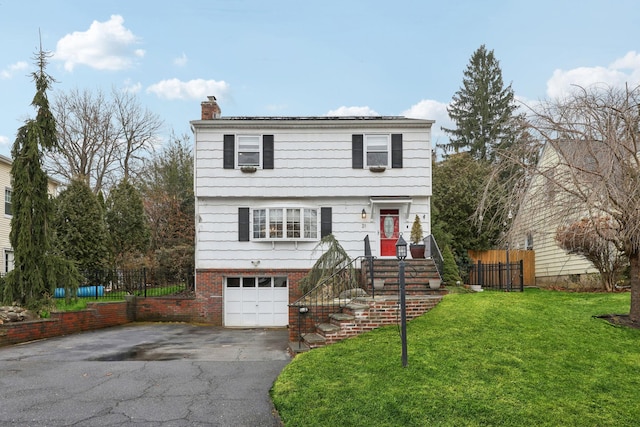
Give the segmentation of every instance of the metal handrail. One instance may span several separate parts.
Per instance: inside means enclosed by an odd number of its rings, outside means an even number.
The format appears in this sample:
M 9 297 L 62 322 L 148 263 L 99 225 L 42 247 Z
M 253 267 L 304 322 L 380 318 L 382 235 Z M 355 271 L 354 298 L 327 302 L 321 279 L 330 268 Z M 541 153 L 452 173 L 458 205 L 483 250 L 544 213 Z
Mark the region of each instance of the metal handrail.
M 353 278 L 358 278 L 358 274 L 355 267 L 356 262 L 361 261 L 366 256 L 358 256 L 332 275 L 325 278 L 321 281 L 312 289 L 304 294 L 288 307 L 298 307 L 298 330 L 299 340 L 302 341 L 303 328 L 305 333 L 310 329 L 314 327 L 316 323 L 323 323 L 323 321 L 328 321 L 328 316 L 342 310 L 355 295 L 351 294 L 344 294 L 344 292 L 353 288 L 344 286 L 353 282 Z M 353 273 L 355 277 L 349 277 Z M 304 322 L 304 328 L 301 326 Z

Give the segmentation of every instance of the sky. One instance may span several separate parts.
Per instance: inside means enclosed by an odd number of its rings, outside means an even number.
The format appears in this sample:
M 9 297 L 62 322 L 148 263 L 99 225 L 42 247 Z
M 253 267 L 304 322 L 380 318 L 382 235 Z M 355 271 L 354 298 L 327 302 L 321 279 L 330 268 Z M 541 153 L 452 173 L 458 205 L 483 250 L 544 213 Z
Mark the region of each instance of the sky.
M 0 0 L 0 154 L 9 156 L 18 128 L 36 113 L 30 104 L 36 91 L 31 75 L 39 46 L 52 54 L 46 71 L 56 80 L 48 98 L 75 90 L 103 91 L 124 90 L 135 93 L 141 106 L 158 115 L 165 123 L 159 136 L 159 146 L 172 134 L 191 135 L 189 121 L 200 119 L 200 104 L 209 95 L 216 96 L 224 116 L 306 116 L 373 115 L 400 116 L 436 120 L 432 133 L 433 144 L 446 143 L 447 137 L 440 127 L 452 127 L 445 108 L 462 85 L 464 71 L 474 51 L 484 44 L 498 58 L 505 85 L 511 84 L 518 101 L 526 105 L 561 96 L 573 85 L 608 84 L 637 86 L 640 82 L 640 3 L 636 0 L 439 0 L 325 0 L 320 2 L 284 0 L 183 0 L 179 1 L 107 0 L 98 2 L 67 0 Z

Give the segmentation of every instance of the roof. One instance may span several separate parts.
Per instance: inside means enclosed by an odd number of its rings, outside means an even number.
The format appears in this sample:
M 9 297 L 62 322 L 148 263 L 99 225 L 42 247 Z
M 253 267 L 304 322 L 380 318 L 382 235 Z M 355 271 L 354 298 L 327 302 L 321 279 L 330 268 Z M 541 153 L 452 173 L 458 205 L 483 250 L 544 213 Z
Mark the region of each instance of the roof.
M 234 116 L 232 117 L 223 117 L 206 120 L 194 120 L 190 122 L 192 128 L 197 127 L 251 127 L 255 126 L 278 127 L 345 127 L 361 126 L 364 125 L 368 127 L 387 127 L 393 125 L 398 125 L 404 127 L 430 128 L 436 120 L 417 119 L 400 116 L 288 116 Z

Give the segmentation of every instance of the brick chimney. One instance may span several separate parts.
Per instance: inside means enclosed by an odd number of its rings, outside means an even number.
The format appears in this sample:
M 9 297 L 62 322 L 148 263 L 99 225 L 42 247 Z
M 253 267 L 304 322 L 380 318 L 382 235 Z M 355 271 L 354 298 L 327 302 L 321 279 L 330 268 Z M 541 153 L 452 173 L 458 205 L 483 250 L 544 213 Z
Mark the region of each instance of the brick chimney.
M 210 120 L 220 118 L 221 114 L 221 110 L 216 101 L 216 96 L 207 96 L 208 100 L 201 103 L 201 120 Z

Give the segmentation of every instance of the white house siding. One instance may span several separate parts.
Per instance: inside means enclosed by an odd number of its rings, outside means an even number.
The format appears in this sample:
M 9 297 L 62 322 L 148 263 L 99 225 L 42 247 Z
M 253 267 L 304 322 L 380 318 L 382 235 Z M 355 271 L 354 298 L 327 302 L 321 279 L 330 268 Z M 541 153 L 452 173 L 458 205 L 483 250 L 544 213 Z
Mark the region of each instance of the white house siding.
M 414 216 L 418 214 L 422 219 L 425 235 L 430 233 L 431 161 L 430 121 L 399 118 L 389 119 L 324 119 L 220 119 L 191 122 L 196 136 L 195 165 L 195 189 L 197 200 L 197 229 L 196 268 L 245 268 L 259 262 L 259 268 L 310 268 L 319 254 L 313 252 L 320 238 L 312 242 L 262 241 L 238 242 L 238 207 L 293 207 L 332 208 L 332 231 L 342 246 L 354 257 L 364 254 L 364 239 L 368 234 L 374 256 L 379 249 L 379 213 L 381 208 L 398 208 L 400 212 L 400 230 L 408 237 Z M 223 139 L 225 134 L 274 135 L 274 168 L 245 173 L 239 169 L 223 169 Z M 403 168 L 388 168 L 383 172 L 372 172 L 366 166 L 362 169 L 352 169 L 352 134 L 403 134 Z M 411 199 L 411 204 L 371 203 L 371 197 L 404 196 Z M 362 220 L 361 213 L 364 208 L 368 219 Z
M 521 207 L 514 221 L 513 231 L 516 240 L 524 247 L 528 233 L 533 239 L 533 248 L 535 252 L 535 269 L 536 283 L 540 285 L 547 284 L 565 280 L 568 276 L 590 274 L 598 272 L 588 260 L 581 256 L 569 254 L 558 245 L 555 239 L 556 231 L 562 222 L 566 222 L 568 218 L 560 218 L 555 214 L 554 205 L 562 202 L 558 199 L 562 195 L 551 195 L 545 186 L 546 178 L 538 174 L 533 178 Z M 557 156 L 547 145 L 544 150 L 541 157 L 539 167 L 544 170 L 548 168 L 556 168 Z M 556 173 L 560 173 L 559 169 Z
M 1 202 L 0 207 L 0 247 L 2 259 L 1 260 L 0 273 L 6 273 L 7 265 L 6 266 L 7 253 L 14 253 L 10 242 L 11 220 L 12 216 L 5 213 L 5 189 L 12 189 L 11 180 L 11 173 L 12 159 L 0 155 L 0 198 Z M 48 191 L 55 198 L 60 183 L 56 180 L 49 179 Z
M 0 246 L 2 259 L 1 260 L 0 273 L 6 273 L 6 268 L 5 261 L 6 257 L 6 253 L 12 251 L 9 236 L 11 228 L 11 216 L 5 214 L 5 189 L 11 189 L 11 177 L 10 173 L 11 167 L 11 160 L 0 156 L 0 191 L 2 203 L 0 207 L 1 211 L 0 216 Z
M 321 252 L 313 253 L 320 240 L 312 241 L 260 241 L 238 242 L 238 206 L 245 206 L 254 208 L 300 206 L 315 208 L 332 207 L 332 233 L 352 258 L 364 255 L 364 238 L 369 235 L 372 252 L 377 256 L 379 252 L 379 205 L 374 205 L 374 212 L 372 217 L 369 198 L 358 198 L 322 198 L 305 200 L 280 198 L 254 200 L 247 198 L 199 198 L 198 211 L 196 263 L 197 268 L 264 268 L 269 269 L 284 268 L 311 268 Z M 407 241 L 415 214 L 425 218 L 423 228 L 426 236 L 430 232 L 429 197 L 413 197 L 409 218 L 400 210 L 400 228 Z M 367 218 L 363 220 L 360 215 L 363 208 L 367 211 Z M 403 209 L 400 205 L 384 205 L 383 208 L 397 207 Z
M 363 190 L 369 195 L 385 196 L 398 194 L 431 195 L 431 158 L 430 121 L 402 119 L 392 120 L 252 120 L 247 122 L 220 119 L 192 122 L 196 135 L 196 197 L 246 197 L 259 198 L 280 197 L 284 194 L 299 197 L 363 196 Z M 259 169 L 255 174 L 247 174 L 238 170 L 223 169 L 223 138 L 224 134 L 273 134 L 275 149 L 274 170 Z M 384 173 L 371 172 L 367 169 L 352 169 L 351 136 L 355 134 L 374 134 L 403 134 L 403 167 L 395 169 L 388 167 Z

